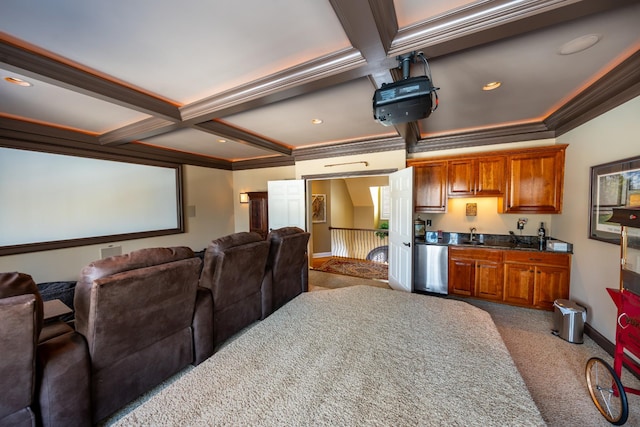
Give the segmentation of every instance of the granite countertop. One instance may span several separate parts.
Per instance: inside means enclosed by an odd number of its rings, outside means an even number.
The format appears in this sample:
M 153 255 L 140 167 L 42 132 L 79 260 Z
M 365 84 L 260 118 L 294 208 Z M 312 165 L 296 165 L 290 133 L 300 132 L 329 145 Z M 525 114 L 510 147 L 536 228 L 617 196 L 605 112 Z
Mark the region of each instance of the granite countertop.
M 416 244 L 440 245 L 449 246 L 455 245 L 457 246 L 478 248 L 512 250 L 543 252 L 564 253 L 573 253 L 573 245 L 550 237 L 547 239 L 560 243 L 566 243 L 567 250 L 548 250 L 546 246 L 544 250 L 539 250 L 539 241 L 538 236 L 508 235 L 492 234 L 475 234 L 474 241 L 470 241 L 470 233 L 442 232 L 433 232 L 429 231 L 426 235 L 424 239 L 418 238 L 414 239 Z

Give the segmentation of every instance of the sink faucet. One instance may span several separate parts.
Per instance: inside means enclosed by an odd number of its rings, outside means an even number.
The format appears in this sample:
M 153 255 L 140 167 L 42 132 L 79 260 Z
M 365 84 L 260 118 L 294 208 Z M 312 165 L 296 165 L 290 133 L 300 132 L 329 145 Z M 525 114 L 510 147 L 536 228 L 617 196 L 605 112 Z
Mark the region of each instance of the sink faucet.
M 475 236 L 475 232 L 477 231 L 475 227 L 471 227 L 470 230 L 470 241 L 474 241 Z

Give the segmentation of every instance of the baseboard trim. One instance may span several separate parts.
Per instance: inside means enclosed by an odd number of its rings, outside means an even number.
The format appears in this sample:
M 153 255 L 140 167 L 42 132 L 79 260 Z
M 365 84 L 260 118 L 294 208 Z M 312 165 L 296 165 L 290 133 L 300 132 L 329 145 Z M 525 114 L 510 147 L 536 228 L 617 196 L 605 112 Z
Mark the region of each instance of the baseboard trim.
M 332 253 L 330 252 L 325 252 L 323 253 L 314 253 L 312 256 L 312 258 L 320 258 L 331 257 L 332 255 Z

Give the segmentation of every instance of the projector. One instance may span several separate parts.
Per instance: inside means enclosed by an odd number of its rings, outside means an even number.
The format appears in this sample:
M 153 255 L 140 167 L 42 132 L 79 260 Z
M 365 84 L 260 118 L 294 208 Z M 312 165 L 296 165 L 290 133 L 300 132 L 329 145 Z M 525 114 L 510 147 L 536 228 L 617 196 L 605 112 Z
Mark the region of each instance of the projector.
M 373 97 L 373 101 L 374 119 L 385 126 L 389 126 L 400 123 L 404 123 L 426 118 L 432 113 L 432 97 L 431 93 L 436 90 L 427 76 L 419 76 L 404 79 L 390 84 L 383 84 L 381 88 L 376 90 Z

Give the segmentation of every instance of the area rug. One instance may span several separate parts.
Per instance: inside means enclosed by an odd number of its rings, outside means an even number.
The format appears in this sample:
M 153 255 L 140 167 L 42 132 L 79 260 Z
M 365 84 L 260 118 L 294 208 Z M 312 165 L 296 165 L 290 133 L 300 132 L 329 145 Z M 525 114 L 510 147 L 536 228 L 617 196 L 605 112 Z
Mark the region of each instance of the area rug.
M 320 271 L 357 277 L 371 279 L 377 279 L 388 280 L 388 264 L 380 263 L 370 261 L 345 258 L 331 258 L 315 269 Z
M 264 320 L 256 324 L 205 361 L 154 393 L 139 406 L 113 423 L 119 426 L 225 426 L 229 425 L 260 426 L 544 426 L 544 422 L 488 313 L 464 302 L 366 286 L 356 286 L 328 291 L 303 293 Z

